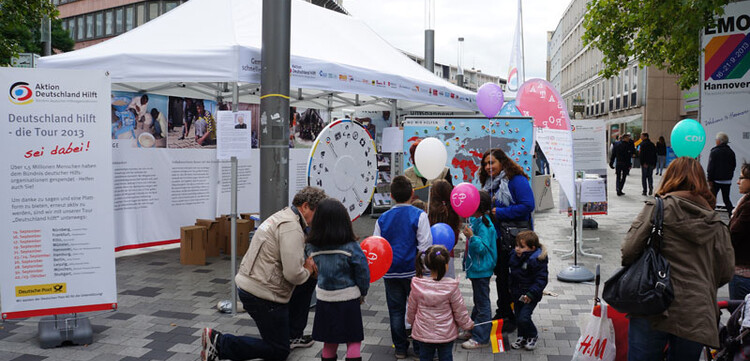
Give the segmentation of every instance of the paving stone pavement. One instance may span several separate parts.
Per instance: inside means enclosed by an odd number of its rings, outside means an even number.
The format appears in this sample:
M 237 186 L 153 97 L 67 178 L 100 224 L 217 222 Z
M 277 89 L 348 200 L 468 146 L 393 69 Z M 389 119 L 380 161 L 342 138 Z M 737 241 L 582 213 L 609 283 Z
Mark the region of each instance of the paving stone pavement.
M 183 266 L 179 264 L 179 248 L 147 252 L 119 253 L 116 260 L 119 311 L 90 316 L 95 334 L 93 343 L 85 346 L 68 346 L 50 349 L 41 349 L 36 335 L 38 318 L 0 323 L 0 361 L 73 360 L 121 361 L 140 360 L 199 360 L 201 328 L 213 327 L 223 332 L 252 335 L 258 335 L 257 327 L 247 314 L 232 316 L 216 312 L 217 301 L 229 298 L 230 264 L 228 257 L 210 259 L 206 266 Z M 550 256 L 550 279 L 546 290 L 557 293 L 557 297 L 545 296 L 532 316 L 541 336 L 535 351 L 511 350 L 493 355 L 489 348 L 469 351 L 463 350 L 457 342 L 454 347 L 454 358 L 458 361 L 512 360 L 517 361 L 569 361 L 580 333 L 577 324 L 579 316 L 590 311 L 595 287 L 589 283 L 576 284 L 559 282 L 555 276 L 572 263 L 572 259 L 562 259 L 557 252 Z M 602 280 L 608 278 L 619 266 L 621 242 L 632 220 L 640 210 L 646 197 L 640 195 L 640 171 L 633 170 L 625 188 L 625 196 L 617 197 L 611 184 L 609 195 L 609 216 L 595 216 L 599 230 L 584 230 L 584 237 L 600 237 L 600 242 L 585 242 L 584 247 L 603 256 L 602 260 L 581 256 L 578 263 L 593 271 L 601 263 Z M 362 313 L 365 331 L 362 353 L 363 361 L 393 361 L 394 354 L 390 338 L 388 315 L 382 280 L 373 284 Z M 535 227 L 543 243 L 551 249 L 572 247 L 567 239 L 571 231 L 570 218 L 554 209 L 535 213 Z M 289 361 L 311 361 L 320 359 L 321 343 L 316 343 L 312 348 L 292 350 Z M 362 237 L 370 235 L 376 221 L 367 215 L 355 221 L 355 232 Z M 459 270 L 460 287 L 468 307 L 472 305 L 471 284 Z M 728 292 L 725 285 L 719 292 L 719 298 L 727 298 Z M 557 203 L 558 187 L 553 181 L 553 197 Z M 506 340 L 515 340 L 515 333 L 503 335 Z M 311 333 L 313 310 L 306 331 Z M 491 299 L 497 298 L 493 285 Z M 614 172 L 610 170 L 609 179 L 614 179 Z M 655 175 L 655 184 L 661 180 Z

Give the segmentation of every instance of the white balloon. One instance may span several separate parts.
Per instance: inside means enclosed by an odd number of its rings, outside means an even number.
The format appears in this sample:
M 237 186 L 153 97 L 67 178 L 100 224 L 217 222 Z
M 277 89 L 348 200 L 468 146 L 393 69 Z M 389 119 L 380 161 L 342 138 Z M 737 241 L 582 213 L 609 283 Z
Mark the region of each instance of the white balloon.
M 432 180 L 438 177 L 445 168 L 447 159 L 447 152 L 443 142 L 438 139 L 433 137 L 429 137 L 422 140 L 418 145 L 415 151 L 415 164 L 420 174 L 429 180 Z

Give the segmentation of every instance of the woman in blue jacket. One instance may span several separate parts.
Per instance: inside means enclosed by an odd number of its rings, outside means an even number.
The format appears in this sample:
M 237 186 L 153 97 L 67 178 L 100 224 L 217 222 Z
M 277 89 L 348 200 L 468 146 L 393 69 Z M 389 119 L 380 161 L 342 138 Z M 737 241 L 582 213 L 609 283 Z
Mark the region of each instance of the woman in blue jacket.
M 532 219 L 531 215 L 535 206 L 534 196 L 527 176 L 521 167 L 512 160 L 499 147 L 486 151 L 483 155 L 479 175 L 482 188 L 492 196 L 493 202 L 492 212 L 498 223 L 496 227 L 498 236 L 497 243 L 497 264 L 494 270 L 498 295 L 497 308 L 494 319 L 504 319 L 503 328 L 505 332 L 512 332 L 516 327 L 515 316 L 510 306 L 512 301 L 509 292 L 508 280 L 509 274 L 508 262 L 511 250 L 515 244 L 515 239 L 503 239 L 500 224 L 504 222 L 513 222 L 517 225 L 522 225 L 526 228 L 533 229 Z

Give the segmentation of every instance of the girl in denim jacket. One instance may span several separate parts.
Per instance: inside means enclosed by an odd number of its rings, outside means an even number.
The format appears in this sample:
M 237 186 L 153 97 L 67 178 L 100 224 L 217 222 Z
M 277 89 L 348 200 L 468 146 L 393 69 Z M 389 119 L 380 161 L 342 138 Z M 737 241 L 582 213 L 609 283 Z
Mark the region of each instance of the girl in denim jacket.
M 338 344 L 347 343 L 346 361 L 361 361 L 361 342 L 364 338 L 360 305 L 368 291 L 370 278 L 368 262 L 355 237 L 347 210 L 338 200 L 330 198 L 319 203 L 312 221 L 307 241 L 310 246 L 310 251 L 318 270 L 318 280 L 316 288 L 317 302 L 312 335 L 313 339 L 324 343 L 321 357 L 323 361 L 336 361 Z
M 408 322 L 412 325 L 412 338 L 420 343 L 419 352 L 420 361 L 432 361 L 436 351 L 439 361 L 452 361 L 452 353 L 453 341 L 458 337 L 458 327 L 468 330 L 473 328 L 474 322 L 470 319 L 462 296 L 458 286 L 458 281 L 452 278 L 445 277 L 450 259 L 449 251 L 443 245 L 434 245 L 422 253 L 416 260 L 416 276 L 412 279 L 406 317 Z M 430 276 L 422 277 L 426 271 L 425 266 L 430 272 Z
M 497 247 L 496 242 L 497 234 L 493 222 L 493 217 L 491 212 L 492 200 L 488 192 L 479 190 L 480 202 L 477 210 L 469 220 L 471 227 L 465 227 L 463 232 L 467 239 L 466 252 L 464 258 L 464 269 L 472 285 L 474 305 L 471 315 L 472 320 L 476 323 L 483 323 L 491 320 L 490 282 L 497 260 Z M 461 345 L 466 349 L 472 349 L 484 347 L 489 345 L 491 324 L 477 326 L 472 333 L 466 333 L 465 339 L 469 339 Z

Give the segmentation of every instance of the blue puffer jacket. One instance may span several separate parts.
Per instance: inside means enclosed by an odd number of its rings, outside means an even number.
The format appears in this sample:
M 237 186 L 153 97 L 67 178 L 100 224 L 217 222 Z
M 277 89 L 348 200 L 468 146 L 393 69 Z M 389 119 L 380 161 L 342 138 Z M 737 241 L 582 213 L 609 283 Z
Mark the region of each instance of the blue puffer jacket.
M 356 299 L 367 294 L 370 280 L 368 261 L 361 248 L 357 242 L 349 242 L 343 245 L 330 247 L 318 247 L 310 245 L 309 249 L 318 269 L 318 278 L 316 290 L 318 299 L 330 302 L 338 302 Z
M 468 241 L 467 251 L 464 256 L 463 265 L 469 279 L 491 277 L 497 261 L 497 246 L 496 242 L 497 234 L 494 226 L 486 214 L 482 217 L 473 217 L 469 218 L 473 235 Z M 486 218 L 488 226 L 483 223 L 482 218 Z
M 542 293 L 548 282 L 548 260 L 546 248 L 543 246 L 533 251 L 524 252 L 519 258 L 514 250 L 511 251 L 511 256 L 509 261 L 510 273 L 509 283 L 511 295 L 511 300 L 516 301 L 523 295 L 528 296 L 534 302 L 539 302 L 542 297 Z

